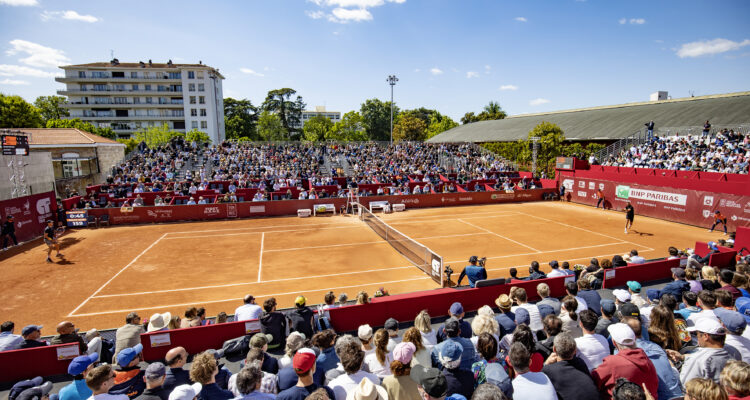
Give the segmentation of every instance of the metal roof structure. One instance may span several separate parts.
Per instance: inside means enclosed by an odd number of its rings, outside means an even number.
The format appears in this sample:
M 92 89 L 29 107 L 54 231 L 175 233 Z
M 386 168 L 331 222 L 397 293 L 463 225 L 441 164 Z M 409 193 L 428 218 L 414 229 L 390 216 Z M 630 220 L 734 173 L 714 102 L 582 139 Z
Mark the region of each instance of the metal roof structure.
M 644 123 L 654 120 L 657 132 L 675 134 L 700 133 L 706 120 L 710 121 L 712 128 L 736 128 L 741 125 L 750 125 L 750 92 L 738 92 L 728 94 L 694 97 L 660 101 L 644 102 L 542 113 L 511 116 L 502 120 L 484 121 L 461 125 L 431 138 L 426 142 L 492 142 L 515 141 L 528 138 L 528 134 L 535 126 L 544 121 L 558 124 L 563 130 L 567 140 L 578 141 L 610 141 L 626 137 L 644 128 Z

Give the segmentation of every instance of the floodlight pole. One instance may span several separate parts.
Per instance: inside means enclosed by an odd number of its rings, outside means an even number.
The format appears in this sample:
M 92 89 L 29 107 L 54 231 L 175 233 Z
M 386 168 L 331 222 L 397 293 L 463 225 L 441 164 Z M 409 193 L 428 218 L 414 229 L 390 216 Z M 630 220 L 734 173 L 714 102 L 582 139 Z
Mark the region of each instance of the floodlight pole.
M 390 112 L 391 110 L 390 119 L 390 144 L 393 144 L 393 108 L 394 110 L 393 93 L 394 87 L 398 79 L 395 75 L 389 75 L 387 79 L 387 81 L 389 84 L 391 88 L 391 93 Z
M 530 139 L 532 143 L 532 180 L 536 175 L 537 163 L 538 151 L 538 147 L 537 143 L 539 142 L 540 138 L 535 136 L 530 138 Z

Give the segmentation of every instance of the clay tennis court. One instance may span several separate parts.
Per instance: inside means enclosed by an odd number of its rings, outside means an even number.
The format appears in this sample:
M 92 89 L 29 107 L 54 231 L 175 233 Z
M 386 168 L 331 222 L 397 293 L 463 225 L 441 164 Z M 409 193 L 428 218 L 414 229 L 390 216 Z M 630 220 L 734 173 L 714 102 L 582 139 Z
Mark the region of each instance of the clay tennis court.
M 2 266 L 4 289 L 0 294 L 3 320 L 12 320 L 19 326 L 35 323 L 45 325 L 43 335 L 54 334 L 54 325 L 63 320 L 70 320 L 83 330 L 95 327 L 101 329 L 121 326 L 128 311 L 137 311 L 144 317 L 166 310 L 180 315 L 190 306 L 204 306 L 211 317 L 222 311 L 232 314 L 245 294 L 254 294 L 259 304 L 268 297 L 276 297 L 280 307 L 290 307 L 298 294 L 306 295 L 311 303 L 319 303 L 328 290 L 347 293 L 352 300 L 361 289 L 371 294 L 383 286 L 392 294 L 435 288 L 439 285 L 406 259 L 356 216 L 304 218 L 290 217 L 129 226 L 70 231 L 61 238 L 65 258 L 54 265 L 45 263 L 46 248 L 40 240 L 13 252 L 3 253 Z M 531 261 L 538 260 L 547 271 L 549 260 L 586 264 L 591 257 L 609 257 L 636 249 L 647 259 L 666 256 L 668 246 L 692 247 L 696 240 L 716 239 L 706 229 L 637 216 L 634 227 L 637 233 L 623 234 L 624 214 L 579 205 L 550 202 L 535 202 L 446 208 L 416 209 L 380 216 L 392 226 L 438 253 L 454 270 L 454 282 L 470 255 L 486 256 L 489 278 L 508 277 L 508 268 L 517 267 L 524 277 Z

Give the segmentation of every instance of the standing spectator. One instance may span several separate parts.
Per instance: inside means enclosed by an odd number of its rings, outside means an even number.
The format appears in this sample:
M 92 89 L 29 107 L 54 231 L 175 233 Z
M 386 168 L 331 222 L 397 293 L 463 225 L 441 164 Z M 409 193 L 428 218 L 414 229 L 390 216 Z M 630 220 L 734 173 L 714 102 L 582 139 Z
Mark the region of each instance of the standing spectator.
M 263 306 L 264 311 L 260 318 L 261 326 L 261 332 L 265 334 L 271 335 L 272 338 L 268 345 L 268 349 L 274 349 L 284 345 L 286 338 L 286 330 L 287 328 L 286 319 L 281 312 L 276 311 L 277 304 L 275 298 L 271 297 L 264 301 Z
M 141 343 L 140 336 L 145 331 L 142 325 L 140 316 L 136 312 L 131 312 L 126 317 L 126 324 L 117 329 L 115 338 L 115 353 L 112 361 L 116 360 L 117 355 L 122 349 L 129 348 Z
M 710 132 L 711 126 L 711 125 L 708 120 L 707 119 L 703 126 L 702 135 L 704 137 L 708 137 Z
M 419 331 L 416 327 L 411 327 L 406 330 L 403 337 L 403 343 L 412 343 L 415 347 L 415 351 L 412 357 L 410 366 L 420 365 L 431 366 L 430 349 L 426 348 L 422 339 L 422 337 Z M 367 354 L 367 350 L 363 349 Z
M 518 308 L 523 308 L 529 313 L 530 321 L 529 326 L 535 334 L 543 330 L 543 327 L 541 319 L 541 315 L 537 306 L 528 302 L 526 290 L 523 288 L 518 288 L 514 291 L 511 291 L 512 295 L 518 306 L 512 310 L 514 311 Z
M 332 369 L 335 369 L 339 362 L 339 359 L 335 352 L 336 333 L 333 330 L 329 329 L 316 333 L 311 340 L 312 344 L 320 350 L 320 352 L 316 359 L 316 371 L 314 375 L 314 380 L 318 385 L 323 385 L 326 372 Z
M 417 383 L 420 395 L 420 399 L 427 400 L 439 400 L 444 399 L 447 394 L 448 388 L 447 382 L 445 377 L 438 369 L 426 367 L 419 365 L 412 368 L 410 375 L 411 379 Z
M 191 364 L 190 375 L 191 380 L 202 385 L 201 391 L 198 400 L 227 400 L 231 399 L 235 396 L 228 390 L 221 389 L 216 382 L 216 377 L 219 372 L 219 368 L 215 356 L 212 352 L 206 351 L 195 356 Z
M 139 344 L 131 348 L 127 348 L 120 351 L 117 356 L 117 364 L 115 367 L 115 385 L 109 389 L 111 394 L 126 394 L 130 400 L 134 399 L 142 394 L 146 387 L 144 379 L 144 372 L 140 369 L 139 365 L 142 360 L 142 352 L 143 346 Z
M 342 400 L 346 399 L 348 393 L 352 392 L 363 379 L 368 379 L 375 383 L 381 381 L 375 374 L 361 370 L 364 360 L 364 353 L 356 339 L 350 335 L 343 335 L 337 342 L 335 347 L 345 373 L 331 380 L 328 385 L 335 394 L 335 398 L 331 393 L 331 399 Z
M 432 327 L 431 322 L 431 318 L 427 310 L 421 310 L 415 319 L 414 323 L 414 327 L 419 330 L 419 332 L 422 337 L 422 342 L 427 349 L 429 350 L 433 347 L 438 343 L 437 337 L 437 333 Z
M 234 321 L 243 321 L 259 319 L 261 315 L 262 311 L 261 307 L 255 304 L 255 299 L 252 295 L 248 294 L 244 297 L 243 302 L 244 304 L 236 309 L 234 316 Z M 307 336 L 311 337 L 312 335 Z
M 12 215 L 8 215 L 5 222 L 3 224 L 1 229 L 2 241 L 2 246 L 3 250 L 5 250 L 11 238 L 13 242 L 17 247 L 18 243 L 15 233 L 14 217 Z
M 714 311 L 726 332 L 725 346 L 731 347 L 737 350 L 741 356 L 741 360 L 747 363 L 750 363 L 750 339 L 746 337 L 742 336 L 748 326 L 744 316 L 737 311 L 729 310 L 722 308 L 718 308 Z
M 477 265 L 478 260 L 478 256 L 471 256 L 469 260 L 470 265 L 466 266 L 459 276 L 456 286 L 460 286 L 462 281 L 465 276 L 468 278 L 470 288 L 474 288 L 477 281 L 487 279 L 487 274 L 486 269 L 482 266 Z
M 189 372 L 182 367 L 187 363 L 188 355 L 187 351 L 182 347 L 176 347 L 169 350 L 165 356 L 167 368 L 165 376 L 165 381 L 163 385 L 164 388 L 168 393 L 178 386 L 188 384 L 190 383 L 190 379 Z
M 646 136 L 647 140 L 651 140 L 653 137 L 653 133 L 655 125 L 654 121 L 652 119 L 651 121 L 644 124 L 646 127 L 647 132 L 645 133 L 647 134 Z
M 375 352 L 366 356 L 363 361 L 367 366 L 369 371 L 381 378 L 390 375 L 390 365 L 393 360 L 391 352 L 388 351 L 388 332 L 384 329 L 379 329 L 374 336 L 374 340 Z
M 464 314 L 465 315 L 463 307 L 460 302 L 455 302 L 450 306 L 448 314 L 452 318 L 454 318 L 459 321 L 460 332 L 461 330 L 460 336 L 468 339 L 472 336 L 470 324 L 466 321 L 463 320 Z M 445 341 L 447 336 L 447 332 L 445 332 L 445 323 L 437 332 L 437 338 L 438 342 Z
M 608 334 L 607 328 L 612 324 L 618 322 L 617 318 L 615 317 L 616 309 L 615 303 L 611 300 L 607 299 L 602 299 L 600 303 L 601 305 L 601 316 L 598 321 L 595 329 L 595 333 L 606 337 Z
M 604 336 L 595 333 L 596 328 L 598 321 L 597 315 L 591 310 L 584 310 L 579 315 L 579 321 L 583 335 L 575 340 L 578 354 L 585 363 L 589 371 L 593 370 L 601 364 L 604 358 L 610 354 L 609 344 Z
M 92 396 L 88 399 L 95 400 L 128 400 L 128 396 L 123 394 L 110 394 L 109 391 L 114 385 L 115 376 L 110 365 L 105 364 L 90 370 L 86 375 L 86 385 L 92 390 Z
M 721 372 L 720 377 L 720 383 L 722 387 L 727 393 L 730 399 L 734 400 L 735 399 L 741 400 L 750 397 L 750 365 L 745 362 L 733 360 L 728 362 L 725 367 Z
M 515 313 L 511 312 L 512 306 L 512 301 L 507 294 L 502 294 L 494 301 L 500 311 L 495 317 L 498 322 L 500 329 L 500 337 L 502 337 L 513 332 L 516 328 L 515 317 Z
M 98 360 L 99 356 L 98 354 L 92 354 L 90 355 L 78 356 L 72 360 L 68 367 L 68 374 L 73 377 L 73 381 L 69 384 L 61 389 L 59 393 L 59 400 L 85 400 L 92 396 L 92 390 L 86 385 L 85 377 L 88 372 L 93 369 L 95 364 Z
M 146 384 L 146 388 L 141 395 L 137 397 L 137 400 L 168 400 L 169 392 L 164 389 L 163 385 L 166 375 L 166 366 L 160 362 L 156 362 L 151 364 L 146 368 L 144 378 Z
M 576 342 L 570 334 L 566 333 L 561 333 L 555 337 L 554 344 L 554 352 L 546 361 L 542 371 L 550 380 L 559 399 L 564 400 L 580 399 L 583 400 L 595 400 L 599 399 L 599 392 L 590 375 L 589 370 L 583 360 L 576 356 Z
M 236 376 L 237 389 L 240 394 L 236 399 L 247 400 L 271 400 L 276 398 L 276 396 L 272 394 L 264 393 L 258 390 L 261 385 L 263 374 L 260 367 L 260 362 L 256 361 L 245 366 Z
M 460 336 L 461 330 L 459 320 L 454 317 L 450 317 L 446 322 L 444 326 L 444 330 L 447 335 L 447 339 L 434 347 L 431 351 L 432 366 L 437 367 L 442 367 L 440 360 L 440 355 L 442 347 L 447 343 L 452 341 L 456 342 L 462 346 L 463 350 L 461 368 L 468 370 L 470 370 L 471 366 L 475 360 L 475 352 L 474 347 L 470 340 Z
M 22 335 L 23 339 L 24 339 L 19 348 L 23 349 L 28 348 L 33 348 L 38 347 L 47 346 L 46 342 L 39 340 L 41 337 L 41 332 L 42 326 L 32 325 L 28 325 L 22 329 Z
M 516 377 L 512 381 L 514 400 L 555 400 L 558 398 L 556 394 L 555 389 L 547 375 L 541 372 L 530 372 L 529 367 L 531 360 L 531 355 L 526 347 L 520 343 L 513 343 L 510 348 L 509 361 L 511 365 L 516 373 Z
M 460 368 L 462 355 L 463 352 L 460 344 L 451 341 L 447 341 L 440 351 L 439 359 L 443 367 L 442 371 L 446 379 L 448 386 L 448 395 L 460 394 L 469 399 L 474 389 L 474 378 L 472 372 Z
M 295 309 L 287 313 L 286 315 L 289 321 L 289 329 L 304 334 L 306 338 L 311 338 L 313 335 L 313 321 L 314 315 L 312 310 L 306 306 L 306 298 L 303 296 L 298 296 L 295 300 Z
M 13 334 L 15 325 L 12 321 L 4 321 L 0 326 L 0 351 L 3 351 L 19 349 L 24 340 L 22 336 Z
M 69 321 L 64 321 L 57 325 L 57 331 L 58 335 L 56 335 L 51 339 L 50 343 L 53 345 L 57 344 L 70 343 L 79 343 L 79 348 L 81 353 L 86 353 L 88 348 L 82 337 L 78 335 L 78 331 L 73 323 Z
M 617 323 L 610 326 L 608 330 L 618 353 L 605 358 L 601 365 L 592 371 L 592 377 L 600 392 L 605 391 L 611 396 L 618 377 L 622 377 L 639 385 L 645 385 L 652 396 L 656 396 L 658 389 L 658 379 L 655 368 L 643 350 L 636 347 L 636 338 L 634 332 L 627 324 Z
M 407 342 L 403 342 L 396 345 L 393 352 L 394 356 L 394 360 L 390 366 L 392 375 L 387 376 L 383 380 L 383 386 L 387 392 L 389 400 L 420 400 L 418 386 L 409 376 L 411 371 L 411 365 L 414 353 L 416 352 L 416 347 L 413 343 Z
M 569 295 L 563 298 L 561 309 L 560 317 L 562 324 L 562 332 L 566 332 L 570 334 L 575 338 L 581 337 L 583 333 L 582 332 L 578 320 L 578 314 L 575 312 L 578 307 L 578 303 L 575 297 Z
M 262 366 L 262 370 L 269 373 L 273 374 L 277 374 L 279 369 L 278 361 L 276 359 L 266 352 L 268 348 L 268 344 L 272 338 L 271 336 L 266 334 L 261 333 L 257 333 L 251 337 L 249 343 L 250 349 L 255 348 L 259 349 L 264 353 L 264 357 Z

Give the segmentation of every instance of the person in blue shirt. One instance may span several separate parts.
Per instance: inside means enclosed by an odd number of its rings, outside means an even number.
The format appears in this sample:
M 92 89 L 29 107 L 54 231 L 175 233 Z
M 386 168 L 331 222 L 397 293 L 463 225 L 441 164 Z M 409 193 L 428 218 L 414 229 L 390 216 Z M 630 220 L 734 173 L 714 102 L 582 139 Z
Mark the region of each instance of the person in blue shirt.
M 99 358 L 99 353 L 93 353 L 90 355 L 86 355 L 77 357 L 72 360 L 68 367 L 68 373 L 73 376 L 73 382 L 61 389 L 59 393 L 59 400 L 85 400 L 92 396 L 92 391 L 86 384 L 85 377 L 86 373 L 95 365 Z
M 478 256 L 471 256 L 469 260 L 470 265 L 466 266 L 459 276 L 456 286 L 460 286 L 465 275 L 469 279 L 469 287 L 474 288 L 477 281 L 487 279 L 487 274 L 486 269 L 482 266 L 477 265 L 478 260 Z

